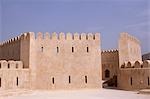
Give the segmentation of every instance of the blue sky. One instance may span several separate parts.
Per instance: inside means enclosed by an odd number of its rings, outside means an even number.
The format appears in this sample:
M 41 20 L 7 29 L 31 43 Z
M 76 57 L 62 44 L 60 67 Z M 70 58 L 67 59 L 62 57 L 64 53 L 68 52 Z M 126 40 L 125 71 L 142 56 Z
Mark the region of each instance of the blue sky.
M 102 40 L 102 49 L 116 49 L 117 47 L 119 35 L 122 32 L 128 32 L 133 35 L 140 39 L 142 47 L 142 53 L 150 52 L 150 28 L 149 30 L 150 24 L 150 4 L 149 0 L 0 0 L 0 37 L 1 41 L 11 38 L 21 33 L 30 31 L 37 32 L 41 31 L 42 32 L 79 32 L 79 33 L 84 32 L 100 32 Z

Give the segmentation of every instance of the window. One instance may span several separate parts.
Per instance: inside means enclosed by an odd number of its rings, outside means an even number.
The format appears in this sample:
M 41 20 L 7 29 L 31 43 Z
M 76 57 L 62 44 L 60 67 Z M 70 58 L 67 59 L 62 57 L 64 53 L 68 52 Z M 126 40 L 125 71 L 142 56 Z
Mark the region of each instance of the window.
M 1 86 L 1 77 L 0 79 L 0 88 Z
M 89 48 L 87 46 L 87 54 L 89 52 Z
M 0 64 L 0 69 L 1 67 L 1 62 Z
M 8 68 L 10 68 L 10 64 L 8 62 Z
M 130 79 L 130 84 L 132 87 L 132 76 Z
M 16 84 L 18 87 L 18 76 L 16 79 Z
M 59 47 L 57 47 L 57 53 L 59 53 Z
M 105 78 L 109 78 L 110 76 L 110 72 L 107 68 L 105 71 Z
M 74 47 L 72 47 L 72 52 L 74 52 Z
M 150 85 L 150 81 L 148 76 L 148 87 Z
M 43 52 L 43 47 L 41 47 L 41 52 Z
M 52 77 L 52 84 L 56 83 L 54 81 L 54 77 Z
M 87 76 L 85 76 L 85 83 L 87 83 Z
M 71 82 L 71 77 L 69 75 L 69 85 Z

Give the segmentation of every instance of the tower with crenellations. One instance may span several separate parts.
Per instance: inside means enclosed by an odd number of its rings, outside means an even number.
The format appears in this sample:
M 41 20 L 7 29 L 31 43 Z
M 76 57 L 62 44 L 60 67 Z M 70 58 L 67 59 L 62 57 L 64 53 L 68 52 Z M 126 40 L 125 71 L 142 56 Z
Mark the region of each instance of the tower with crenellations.
M 45 33 L 38 32 L 37 35 L 33 32 L 27 32 L 29 33 L 24 33 L 19 36 L 9 40 L 0 44 L 0 60 L 2 60 L 1 65 L 5 65 L 2 63 L 7 63 L 8 65 L 6 66 L 7 70 L 12 70 L 11 66 L 12 67 L 15 68 L 13 71 L 11 80 L 7 83 L 15 83 L 13 84 L 9 84 L 13 87 L 16 83 L 17 85 L 15 86 L 20 86 L 20 84 L 24 84 L 24 88 L 35 89 L 41 89 L 45 90 L 52 89 L 70 89 L 93 88 L 101 88 L 101 61 L 98 60 L 101 59 L 101 54 L 98 52 L 102 50 L 101 49 L 100 34 L 98 33 L 93 34 L 91 33 L 86 34 L 84 33 L 78 34 L 80 33 L 73 33 L 75 34 L 67 33 L 55 33 L 55 32 L 50 35 L 51 34 L 47 32 Z M 15 75 L 19 68 L 16 68 L 17 63 L 18 61 L 22 63 L 22 68 L 23 69 L 19 70 L 22 75 Z M 6 81 L 8 80 L 4 80 L 7 76 L 2 73 L 1 74 L 1 79 L 0 79 L 2 83 L 1 86 L 4 86 L 4 81 L 8 82 Z M 10 65 L 8 64 L 11 59 L 15 63 L 14 65 Z M 25 76 L 26 76 L 26 81 L 20 79 Z M 12 74 L 8 75 L 9 76 Z

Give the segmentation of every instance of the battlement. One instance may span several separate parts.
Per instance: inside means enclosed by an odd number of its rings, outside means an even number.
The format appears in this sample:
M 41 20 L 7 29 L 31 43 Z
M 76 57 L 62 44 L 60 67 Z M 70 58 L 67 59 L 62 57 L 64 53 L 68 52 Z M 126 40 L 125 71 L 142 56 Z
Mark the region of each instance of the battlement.
M 45 40 L 43 39 L 59 40 L 100 40 L 100 33 L 86 33 L 88 34 L 84 33 L 79 34 L 81 33 L 75 33 L 73 34 L 69 32 L 65 34 L 65 33 L 62 32 L 58 33 L 55 32 L 51 33 L 46 32 L 46 33 L 39 32 L 37 33 L 31 32 L 27 32 L 25 33 L 20 34 L 22 35 L 13 38 L 6 41 L 1 42 L 0 45 L 1 46 L 9 44 L 16 42 L 20 40 L 25 40 L 30 38 L 30 37 L 34 39 L 41 39 Z
M 150 68 L 150 60 L 146 60 L 144 61 L 132 61 L 124 62 L 121 66 L 121 68 Z
M 0 69 L 22 69 L 23 67 L 23 63 L 20 61 L 16 61 L 10 60 L 8 61 L 4 60 L 0 60 Z
M 118 49 L 115 49 L 111 50 L 102 50 L 101 53 L 114 53 L 118 52 Z
M 6 41 L 1 42 L 0 45 L 1 46 L 5 45 L 16 42 L 20 40 L 20 36 L 16 36 L 18 37 L 15 37 Z
M 131 35 L 126 32 L 122 32 L 120 35 L 120 40 L 122 38 L 130 40 L 136 43 L 140 44 L 140 41 L 135 37 Z
M 35 37 L 35 39 L 44 39 L 59 40 L 99 40 L 100 38 L 100 33 L 94 33 L 96 34 L 91 33 L 85 34 L 87 33 L 80 33 L 82 34 L 78 33 L 73 33 L 73 34 L 69 32 L 65 34 L 65 33 L 62 32 L 58 33 L 54 32 L 51 34 L 47 32 L 45 34 L 40 32 L 38 32 Z

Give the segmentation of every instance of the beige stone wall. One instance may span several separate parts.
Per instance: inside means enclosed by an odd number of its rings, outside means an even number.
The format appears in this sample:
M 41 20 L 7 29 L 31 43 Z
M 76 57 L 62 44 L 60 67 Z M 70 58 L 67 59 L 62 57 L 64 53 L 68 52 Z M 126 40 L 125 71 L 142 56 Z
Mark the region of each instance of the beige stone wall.
M 127 33 L 121 33 L 119 40 L 119 66 L 120 66 L 126 61 L 138 61 L 136 60 L 141 61 L 142 60 L 141 56 L 141 52 L 140 41 L 136 38 L 132 36 Z
M 24 69 L 23 67 L 23 63 L 20 61 L 12 61 L 12 60 L 10 61 L 0 60 L 0 90 L 15 89 L 20 88 L 25 89 L 29 89 L 29 69 Z M 18 82 L 17 80 L 18 78 Z
M 6 60 L 18 60 L 16 61 L 20 60 L 20 37 L 16 37 L 14 38 L 13 38 L 7 41 L 1 43 L 0 46 L 0 59 L 3 60 L 1 59 Z
M 117 73 L 119 66 L 119 57 L 118 53 L 119 55 L 118 50 L 106 50 L 108 51 L 103 51 L 101 52 L 102 56 L 102 78 L 103 80 L 107 80 L 111 78 L 115 75 L 117 75 Z M 110 76 L 108 77 L 107 78 L 105 72 L 106 74 L 106 70 L 109 70 L 110 72 Z
M 54 33 L 50 36 L 49 33 L 45 33 L 43 37 L 43 33 L 38 33 L 35 39 L 33 32 L 30 37 L 30 53 L 31 53 L 30 57 L 32 57 L 30 64 L 31 64 L 30 68 L 33 74 L 31 79 L 35 79 L 36 79 L 36 83 L 33 84 L 34 88 L 41 89 L 68 89 L 89 88 L 101 88 L 101 63 L 100 58 L 101 60 L 101 55 L 99 52 L 101 51 L 100 42 L 100 35 L 99 33 L 93 34 L 89 34 L 87 35 L 83 33 L 80 35 L 76 32 L 73 36 L 71 33 L 67 33 L 66 35 L 63 33 L 58 34 Z M 87 77 L 87 84 L 85 80 L 86 78 L 84 77 Z M 70 84 L 69 81 L 69 75 L 70 77 Z M 54 83 L 53 85 L 53 80 L 51 79 L 54 79 Z M 88 51 L 87 53 L 87 49 L 88 47 Z M 74 52 L 71 51 L 74 50 Z
M 138 90 L 143 89 L 150 88 L 150 61 L 145 61 L 143 62 L 137 61 L 131 65 L 129 64 L 124 64 L 125 66 L 119 69 L 118 76 L 118 87 L 119 89 L 128 90 Z

